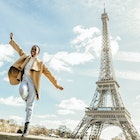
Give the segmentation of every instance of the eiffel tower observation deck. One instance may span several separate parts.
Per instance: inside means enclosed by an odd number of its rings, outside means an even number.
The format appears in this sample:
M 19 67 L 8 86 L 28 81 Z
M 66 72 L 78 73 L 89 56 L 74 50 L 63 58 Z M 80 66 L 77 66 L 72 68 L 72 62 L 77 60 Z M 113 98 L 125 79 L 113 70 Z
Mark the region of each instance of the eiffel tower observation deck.
M 83 118 L 75 129 L 72 134 L 73 138 L 83 139 L 85 136 L 89 135 L 89 140 L 100 140 L 100 136 L 103 129 L 111 125 L 120 127 L 123 133 L 126 140 L 140 140 L 140 137 L 136 129 L 133 125 L 130 114 L 125 107 L 119 93 L 119 85 L 116 80 L 114 70 L 112 56 L 110 39 L 109 35 L 108 22 L 109 20 L 108 15 L 105 10 L 101 16 L 101 18 L 103 27 L 102 30 L 102 42 L 101 61 L 99 77 L 98 81 L 96 83 L 97 86 L 92 100 L 89 107 L 85 109 L 85 114 Z

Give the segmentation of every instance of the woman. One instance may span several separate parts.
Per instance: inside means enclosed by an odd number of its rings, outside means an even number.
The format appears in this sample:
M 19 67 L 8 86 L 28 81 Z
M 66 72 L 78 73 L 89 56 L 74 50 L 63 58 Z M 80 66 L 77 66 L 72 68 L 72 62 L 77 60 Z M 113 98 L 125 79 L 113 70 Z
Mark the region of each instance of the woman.
M 38 45 L 36 45 L 32 46 L 30 53 L 30 55 L 26 55 L 26 54 L 13 39 L 13 35 L 11 32 L 10 36 L 10 40 L 9 44 L 17 51 L 20 56 L 20 57 L 10 68 L 8 72 L 9 80 L 12 85 L 15 85 L 20 83 L 19 90 L 21 97 L 26 103 L 26 116 L 24 128 L 22 135 L 23 137 L 27 135 L 28 135 L 29 129 L 29 123 L 31 122 L 31 118 L 33 110 L 34 103 L 35 97 L 38 101 L 39 100 L 40 94 L 40 82 L 41 74 L 43 73 L 52 83 L 55 87 L 61 90 L 63 90 L 63 87 L 60 86 L 57 82 L 57 81 L 51 73 L 47 68 L 43 62 L 38 59 L 38 57 L 37 57 L 40 51 L 40 49 Z

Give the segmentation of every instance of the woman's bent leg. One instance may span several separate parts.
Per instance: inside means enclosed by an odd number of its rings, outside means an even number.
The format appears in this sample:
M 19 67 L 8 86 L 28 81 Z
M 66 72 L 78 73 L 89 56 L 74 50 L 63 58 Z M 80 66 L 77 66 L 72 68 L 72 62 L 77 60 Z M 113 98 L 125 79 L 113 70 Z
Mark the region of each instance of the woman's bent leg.
M 19 88 L 19 92 L 22 99 L 26 101 L 29 93 L 28 84 L 26 80 L 23 80 L 20 85 Z

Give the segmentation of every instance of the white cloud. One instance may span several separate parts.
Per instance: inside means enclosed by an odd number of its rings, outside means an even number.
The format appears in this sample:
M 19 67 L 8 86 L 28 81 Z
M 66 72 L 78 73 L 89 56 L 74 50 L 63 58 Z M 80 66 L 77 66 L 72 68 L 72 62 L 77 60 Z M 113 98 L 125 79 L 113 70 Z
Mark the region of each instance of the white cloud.
M 43 119 L 50 118 L 55 118 L 56 116 L 57 115 L 48 114 L 46 115 L 33 115 L 37 118 Z
M 139 101 L 135 101 L 133 104 L 134 107 L 138 107 L 140 104 L 140 102 Z
M 60 125 L 65 125 L 65 126 L 73 131 L 76 126 L 79 122 L 79 119 L 78 121 L 76 120 L 65 119 L 61 120 L 42 120 L 38 123 L 41 125 L 44 125 L 48 127 L 46 128 L 53 129 L 58 129 Z
M 72 40 L 74 41 L 70 42 L 75 45 L 75 46 L 78 50 L 82 48 L 83 47 L 85 48 L 91 46 L 89 47 L 93 46 L 94 40 L 95 35 L 99 33 L 100 32 L 98 28 L 94 27 L 88 28 L 86 28 L 80 25 L 77 26 L 76 25 L 73 29 L 73 32 L 77 34 L 78 34 L 76 38 Z
M 119 134 L 123 132 L 122 131 L 119 127 L 113 126 L 111 126 L 106 128 L 102 131 L 101 138 L 106 138 L 106 140 L 110 140 L 115 137 L 119 135 Z M 111 133 L 109 132 L 115 132 L 113 133 L 109 134 Z
M 0 98 L 0 103 L 3 104 L 13 106 L 23 106 L 24 104 L 23 100 L 22 99 L 18 97 L 14 98 L 15 97 L 11 96 L 7 98 Z
M 74 45 L 72 46 L 76 48 L 78 52 L 83 52 L 87 53 L 87 52 L 92 54 L 94 56 L 95 54 L 99 55 L 97 54 L 100 53 L 101 47 L 101 34 L 99 34 L 100 32 L 98 28 L 94 27 L 88 28 L 82 26 L 82 25 L 78 25 L 73 28 L 73 32 L 78 36 L 70 42 L 72 43 L 70 44 Z
M 89 69 L 85 70 L 77 74 L 80 74 L 92 77 L 98 77 L 99 73 L 99 69 Z
M 74 33 L 78 34 L 76 38 L 71 41 L 72 46 L 76 49 L 75 52 L 67 53 L 69 52 L 59 52 L 55 54 L 49 55 L 51 54 L 45 53 L 43 55 L 43 61 L 48 63 L 51 68 L 57 71 L 63 71 L 72 72 L 72 66 L 77 65 L 83 64 L 94 60 L 95 58 L 100 56 L 101 48 L 101 37 L 99 29 L 95 27 L 87 28 L 84 27 L 80 25 L 73 27 L 73 29 Z M 120 38 L 118 37 L 114 38 L 110 37 L 111 39 L 111 47 L 113 56 L 115 54 L 116 54 L 119 48 L 118 41 Z
M 112 38 L 111 36 L 111 47 L 112 55 L 116 55 L 117 54 L 119 50 L 119 46 L 118 41 L 122 39 L 118 36 L 116 38 Z
M 2 71 L 1 70 L 0 75 L 4 76 L 3 75 L 7 73 L 7 71 Z
M 75 114 L 75 112 L 70 110 L 63 109 L 59 109 L 57 112 L 58 114 L 63 115 Z
M 119 77 L 125 79 L 133 80 L 140 81 L 140 73 L 136 72 L 128 71 L 117 71 L 115 72 L 118 78 Z
M 73 131 L 75 129 L 79 122 L 79 120 L 65 119 L 66 120 L 62 120 L 62 126 L 64 124 L 65 125 L 70 129 Z
M 43 54 L 43 61 L 45 62 L 49 62 L 53 57 L 53 55 L 51 55 L 46 52 Z
M 69 63 L 67 64 L 75 65 L 82 64 L 89 61 L 93 59 L 93 56 L 91 54 L 87 53 L 82 53 L 74 52 L 72 53 L 62 53 L 62 55 L 64 58 L 64 62 Z
M 84 48 L 84 51 L 87 52 L 91 53 L 91 54 L 99 57 L 100 55 L 102 43 L 102 36 L 100 32 L 102 32 L 96 27 L 86 28 L 80 25 L 74 27 L 73 31 L 78 34 L 76 38 L 71 42 L 74 46 L 75 47 L 76 47 L 79 52 L 81 48 Z M 117 53 L 119 48 L 118 42 L 120 39 L 120 38 L 118 35 L 116 38 L 110 37 L 111 43 L 111 47 L 112 53 L 113 55 Z
M 68 110 L 82 110 L 87 106 L 82 100 L 78 99 L 77 100 L 74 96 L 73 98 L 71 98 L 67 100 L 62 100 L 60 104 L 58 105 L 60 109 L 61 108 Z
M 0 67 L 3 66 L 4 63 L 2 62 L 0 62 Z
M 73 33 L 78 33 L 78 36 L 71 42 L 72 44 L 76 49 L 76 51 L 74 52 L 69 53 L 67 52 L 59 52 L 54 55 L 51 55 L 47 53 L 44 53 L 43 57 L 43 61 L 49 63 L 49 66 L 57 71 L 61 71 L 61 70 L 65 71 L 72 72 L 72 66 L 75 65 L 83 64 L 87 62 L 92 61 L 94 58 L 94 53 L 92 54 L 89 50 L 93 51 L 92 50 L 93 43 L 94 37 L 92 36 L 100 31 L 95 27 L 89 28 L 87 28 L 83 27 L 79 25 L 79 26 L 74 27 L 73 31 L 75 32 Z M 98 41 L 96 42 L 99 42 L 99 39 L 97 38 L 94 39 Z M 97 51 L 99 51 L 99 49 L 94 49 Z M 84 49 L 84 51 L 80 51 L 83 49 Z M 97 52 L 96 54 L 98 54 Z
M 47 53 L 44 53 L 43 56 L 43 60 L 44 62 L 48 62 L 49 63 L 49 67 L 57 71 L 62 71 L 60 70 L 65 71 L 71 72 L 71 68 L 67 65 L 69 64 L 64 64 L 66 63 L 62 60 L 65 59 L 62 54 L 62 52 L 60 53 L 55 54 L 57 55 L 51 55 Z
M 8 44 L 0 44 L 0 50 L 1 48 L 0 54 L 1 52 L 0 57 L 0 65 L 1 67 L 4 63 L 3 64 L 4 61 L 8 62 L 12 62 L 13 61 L 11 57 L 14 56 L 14 49 Z
M 40 120 L 38 124 L 46 126 L 48 129 L 56 129 L 61 125 L 62 125 L 61 121 L 59 120 L 41 120 L 41 122 Z
M 72 72 L 71 66 L 74 65 L 82 64 L 92 60 L 93 58 L 93 56 L 91 54 L 87 53 L 83 53 L 75 52 L 71 53 L 63 52 L 59 52 L 54 55 L 48 55 L 46 52 L 43 56 L 43 61 L 45 62 L 49 62 L 49 66 L 53 69 L 55 69 L 57 71 L 61 71 L 61 70 L 65 71 Z
M 140 95 L 138 95 L 137 97 L 136 95 L 136 100 L 140 100 Z
M 67 82 L 74 82 L 74 80 L 70 79 L 68 79 Z
M 117 56 L 116 54 L 116 59 L 119 60 L 123 61 L 136 62 L 140 62 L 140 53 L 136 52 L 128 52 L 120 51 L 122 52 L 118 52 Z
M 16 122 L 20 122 L 24 120 L 24 118 L 23 117 L 15 116 L 9 116 L 9 119 L 15 120 Z
M 140 72 L 129 71 L 125 71 L 115 70 L 115 73 L 116 77 L 120 77 L 119 78 L 131 80 L 140 81 Z M 95 69 L 87 69 L 89 70 L 84 70 L 78 73 L 79 74 L 88 76 L 93 77 L 98 77 L 99 73 L 99 69 L 95 70 L 97 69 L 93 70 Z
M 4 81 L 9 82 L 9 78 L 8 77 L 4 77 Z
M 139 109 L 140 103 L 140 95 L 137 95 L 135 99 L 135 102 L 133 104 L 134 107 L 138 107 L 136 108 Z

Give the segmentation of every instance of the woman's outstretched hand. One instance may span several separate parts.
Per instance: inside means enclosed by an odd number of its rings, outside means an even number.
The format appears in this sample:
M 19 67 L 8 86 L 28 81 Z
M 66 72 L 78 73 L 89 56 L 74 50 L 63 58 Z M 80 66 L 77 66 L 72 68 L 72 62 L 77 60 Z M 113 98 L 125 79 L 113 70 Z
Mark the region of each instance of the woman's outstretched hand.
M 63 90 L 63 87 L 60 86 L 56 87 L 60 90 Z
M 13 37 L 13 33 L 10 33 L 10 38 L 12 41 Z

